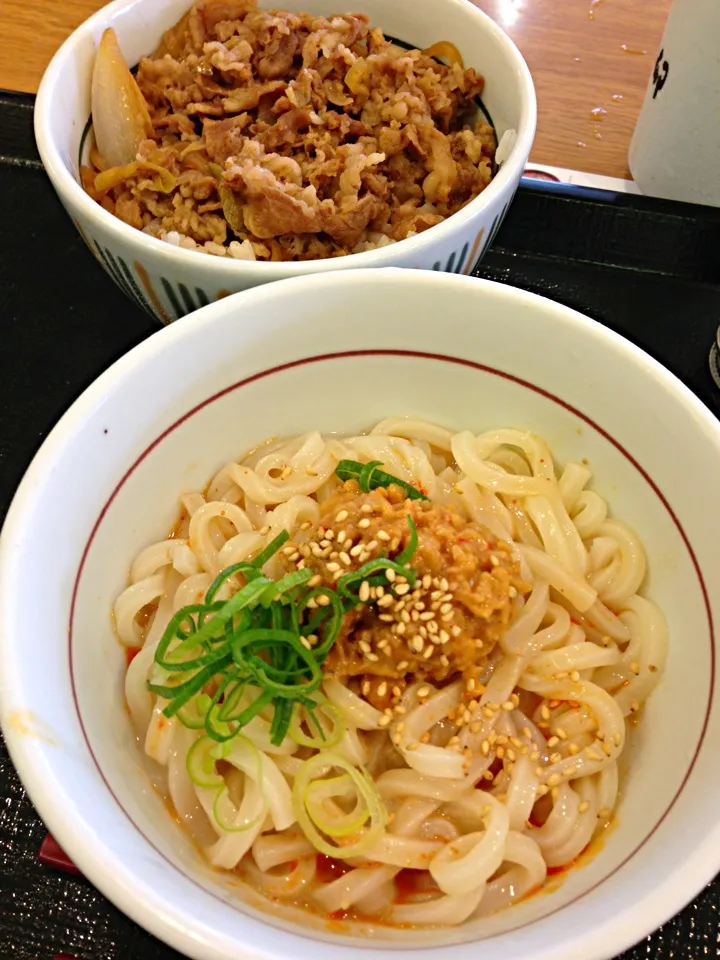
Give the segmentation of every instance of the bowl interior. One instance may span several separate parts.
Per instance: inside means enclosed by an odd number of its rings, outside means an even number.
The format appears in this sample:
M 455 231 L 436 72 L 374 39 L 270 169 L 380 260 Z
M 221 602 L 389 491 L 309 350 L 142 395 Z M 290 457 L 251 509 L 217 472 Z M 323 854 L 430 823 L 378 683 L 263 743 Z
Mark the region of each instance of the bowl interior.
M 422 49 L 442 39 L 451 41 L 458 47 L 466 63 L 485 75 L 487 80 L 483 101 L 495 125 L 499 139 L 507 129 L 521 130 L 530 122 L 529 105 L 522 99 L 523 79 L 517 65 L 517 53 L 511 42 L 491 21 L 465 0 L 442 0 L 431 5 L 418 17 L 416 4 L 411 0 L 362 0 L 350 4 L 345 0 L 284 0 L 282 8 L 324 15 L 340 12 L 364 13 L 389 36 Z M 132 65 L 156 47 L 163 32 L 179 20 L 190 6 L 190 0 L 167 0 L 162 4 L 153 4 L 143 0 L 127 3 L 120 0 L 98 14 L 74 35 L 60 54 L 52 86 L 52 110 L 47 112 L 51 138 L 66 170 L 79 181 L 79 155 L 83 144 L 83 162 L 87 162 L 89 143 L 82 142 L 90 112 L 90 82 L 96 47 L 106 26 L 114 26 L 126 60 Z M 518 154 L 525 146 L 518 144 L 507 159 L 512 166 L 512 153 Z M 261 0 L 260 6 L 273 6 Z
M 720 431 L 671 377 L 620 338 L 547 301 L 489 283 L 408 271 L 385 270 L 283 282 L 209 307 L 187 324 L 160 332 L 121 361 L 72 409 L 35 464 L 3 535 L 2 595 L 3 668 L 7 681 L 2 712 L 11 750 L 39 810 L 82 869 L 129 914 L 194 957 L 230 957 L 233 943 L 247 945 L 248 955 L 286 955 L 297 947 L 290 914 L 260 912 L 250 892 L 238 892 L 204 866 L 153 790 L 133 738 L 121 693 L 125 656 L 113 636 L 109 612 L 138 550 L 166 535 L 176 518 L 178 494 L 203 487 L 216 469 L 268 436 L 287 436 L 313 429 L 344 433 L 359 431 L 388 415 L 413 415 L 456 428 L 524 427 L 545 437 L 558 461 L 586 459 L 613 515 L 634 525 L 646 543 L 650 572 L 645 589 L 668 616 L 671 642 L 667 670 L 635 733 L 616 824 L 588 864 L 503 914 L 453 930 L 404 934 L 400 943 L 389 930 L 375 930 L 372 947 L 443 946 L 465 958 L 479 936 L 487 957 L 606 957 L 646 933 L 693 895 L 719 864 L 707 845 L 719 823 L 714 798 L 720 776 L 711 756 L 720 734 L 712 698 L 716 670 L 711 620 L 720 608 L 717 512 L 711 509 L 720 462 Z M 318 955 L 355 954 L 367 946 L 352 929 L 349 939 L 317 924 L 300 932 L 315 938 Z M 43 605 L 33 604 L 28 572 L 45 567 L 49 576 Z M 12 716 L 32 716 L 33 744 L 14 730 Z M 48 536 L 57 546 L 47 567 Z M 22 637 L 34 637 L 32 653 Z

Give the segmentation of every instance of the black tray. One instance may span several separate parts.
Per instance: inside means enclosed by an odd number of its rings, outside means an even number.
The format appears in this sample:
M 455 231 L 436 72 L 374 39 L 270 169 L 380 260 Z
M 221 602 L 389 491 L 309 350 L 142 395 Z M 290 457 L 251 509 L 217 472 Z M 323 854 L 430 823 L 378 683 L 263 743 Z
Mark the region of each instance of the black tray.
M 474 274 L 536 291 L 582 311 L 628 337 L 670 368 L 719 416 L 720 393 L 709 373 L 708 356 L 720 320 L 720 211 L 527 180 L 522 186 L 490 253 Z M 32 98 L 0 93 L 0 321 L 3 330 L 0 352 L 0 521 L 26 466 L 58 417 L 87 385 L 116 358 L 157 329 L 157 323 L 128 301 L 93 260 L 56 198 L 40 166 L 32 136 Z M 45 830 L 23 790 L 0 742 L 0 960 L 51 960 L 61 952 L 89 960 L 170 960 L 179 956 L 126 919 L 86 881 L 41 866 L 36 859 Z M 627 960 L 654 957 L 664 960 L 720 956 L 720 880 L 715 880 L 690 907 L 624 956 Z

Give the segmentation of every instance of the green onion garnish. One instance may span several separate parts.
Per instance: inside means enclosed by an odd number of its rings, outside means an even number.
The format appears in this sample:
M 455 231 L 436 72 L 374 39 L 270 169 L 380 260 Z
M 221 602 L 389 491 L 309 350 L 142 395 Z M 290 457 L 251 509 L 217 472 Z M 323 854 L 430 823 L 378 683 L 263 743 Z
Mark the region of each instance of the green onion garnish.
M 203 602 L 185 606 L 172 617 L 155 651 L 156 682 L 147 681 L 147 689 L 168 701 L 162 712 L 168 717 L 176 716 L 188 728 L 205 730 L 204 743 L 220 747 L 228 741 L 235 741 L 243 727 L 271 707 L 270 741 L 277 746 L 289 735 L 298 742 L 310 741 L 326 749 L 337 744 L 344 728 L 329 706 L 319 708 L 334 721 L 332 732 L 320 723 L 317 714 L 323 665 L 340 632 L 345 614 L 361 603 L 358 592 L 363 581 L 391 587 L 385 572 L 391 570 L 413 587 L 418 575 L 409 565 L 418 545 L 417 529 L 411 516 L 407 517 L 410 535 L 402 552 L 394 559 L 378 557 L 342 577 L 331 587 L 308 589 L 307 584 L 313 575 L 311 569 L 296 570 L 274 581 L 262 574 L 262 568 L 290 537 L 284 530 L 251 562 L 234 563 L 219 574 L 208 589 Z M 378 469 L 381 463 L 362 464 L 343 459 L 336 470 L 341 479 L 357 478 L 363 490 L 395 483 L 415 499 L 427 499 L 417 489 Z M 216 600 L 218 592 L 231 577 L 242 577 L 245 582 L 227 601 Z M 196 765 L 196 783 L 203 777 L 202 769 L 214 783 L 208 746 Z M 318 729 L 318 738 L 310 737 L 302 731 L 301 718 Z M 322 604 L 308 604 L 324 597 Z
M 379 487 L 385 488 L 393 484 L 403 489 L 409 499 L 417 499 L 428 500 L 428 497 L 413 485 L 381 470 L 382 465 L 381 461 L 371 461 L 365 465 L 355 460 L 344 459 L 339 461 L 335 473 L 341 481 L 354 480 L 358 482 L 361 491 L 366 492 Z

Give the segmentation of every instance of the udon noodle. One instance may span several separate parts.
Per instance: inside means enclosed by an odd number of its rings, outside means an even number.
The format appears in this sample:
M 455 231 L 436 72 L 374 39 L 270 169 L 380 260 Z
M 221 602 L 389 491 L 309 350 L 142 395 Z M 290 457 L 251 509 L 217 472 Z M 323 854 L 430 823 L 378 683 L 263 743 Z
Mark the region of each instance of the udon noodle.
M 126 700 L 146 754 L 160 766 L 174 810 L 212 865 L 239 874 L 264 896 L 325 915 L 365 918 L 396 926 L 454 925 L 504 909 L 542 886 L 549 871 L 572 863 L 611 820 L 618 796 L 618 773 L 631 715 L 637 713 L 658 681 L 666 659 L 667 633 L 663 613 L 639 592 L 647 570 L 643 545 L 633 529 L 609 516 L 607 502 L 589 486 L 592 471 L 577 462 L 558 467 L 544 440 L 521 430 L 498 429 L 477 436 L 410 419 L 390 418 L 363 435 L 338 439 L 313 432 L 289 441 L 270 441 L 220 470 L 205 491 L 182 496 L 183 514 L 172 536 L 144 549 L 132 564 L 129 582 L 113 611 L 120 641 L 134 652 L 125 679 Z

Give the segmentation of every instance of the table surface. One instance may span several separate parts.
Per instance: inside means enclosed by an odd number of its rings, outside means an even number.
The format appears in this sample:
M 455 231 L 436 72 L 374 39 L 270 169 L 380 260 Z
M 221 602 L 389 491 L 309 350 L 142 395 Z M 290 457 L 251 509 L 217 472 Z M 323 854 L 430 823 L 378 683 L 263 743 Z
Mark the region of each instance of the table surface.
M 525 56 L 535 79 L 539 104 L 539 124 L 532 159 L 538 163 L 618 177 L 629 177 L 626 153 L 652 68 L 671 0 L 473 0 L 508 32 Z M 0 7 L 0 88 L 34 93 L 50 57 L 72 29 L 103 5 L 102 0 L 2 0 Z

